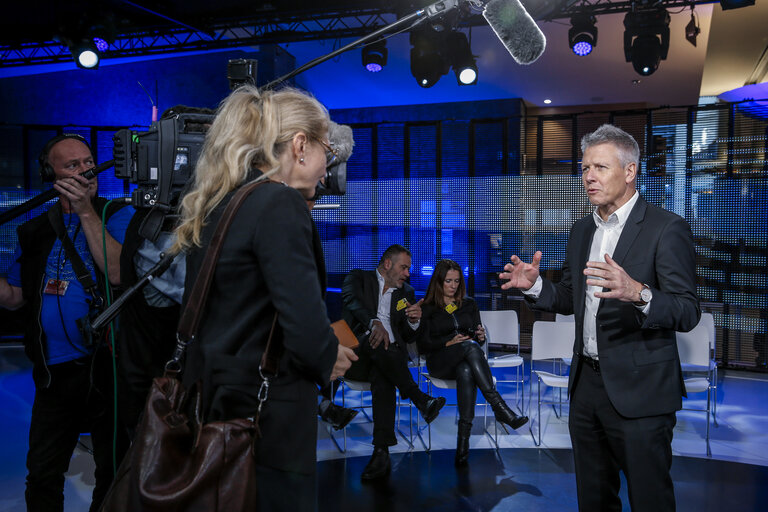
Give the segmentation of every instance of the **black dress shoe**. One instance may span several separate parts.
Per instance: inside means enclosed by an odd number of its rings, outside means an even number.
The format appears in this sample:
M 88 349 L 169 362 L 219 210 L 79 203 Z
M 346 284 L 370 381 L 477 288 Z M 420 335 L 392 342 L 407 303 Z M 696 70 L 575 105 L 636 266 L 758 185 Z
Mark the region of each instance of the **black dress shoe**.
M 336 430 L 340 430 L 349 424 L 353 418 L 357 415 L 359 411 L 354 409 L 345 408 L 330 402 L 324 409 L 321 414 L 321 418 L 332 426 Z
M 427 424 L 431 423 L 438 415 L 441 408 L 445 405 L 446 401 L 444 397 L 429 397 L 420 407 L 416 406 Z
M 388 448 L 375 447 L 371 458 L 362 473 L 361 480 L 368 481 L 378 479 L 387 476 L 391 470 L 391 465 L 388 450 Z

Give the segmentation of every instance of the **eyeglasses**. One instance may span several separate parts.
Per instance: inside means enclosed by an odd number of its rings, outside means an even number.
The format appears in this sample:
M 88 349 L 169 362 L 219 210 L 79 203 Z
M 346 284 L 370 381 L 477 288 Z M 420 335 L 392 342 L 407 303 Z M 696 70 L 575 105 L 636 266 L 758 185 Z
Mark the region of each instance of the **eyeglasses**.
M 327 167 L 333 164 L 339 157 L 337 150 L 334 148 L 327 142 L 321 139 L 317 139 L 320 144 L 325 148 L 326 160 L 326 165 Z

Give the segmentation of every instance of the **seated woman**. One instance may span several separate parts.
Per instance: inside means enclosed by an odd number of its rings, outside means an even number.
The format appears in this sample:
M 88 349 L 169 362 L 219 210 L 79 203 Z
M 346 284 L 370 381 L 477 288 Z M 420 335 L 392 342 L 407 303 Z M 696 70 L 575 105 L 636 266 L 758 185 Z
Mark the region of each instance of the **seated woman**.
M 428 287 L 422 308 L 422 321 L 426 322 L 427 330 L 419 346 L 421 352 L 425 357 L 430 376 L 457 380 L 457 398 L 459 421 L 455 466 L 463 466 L 467 464 L 469 448 L 469 437 L 475 410 L 477 388 L 479 388 L 492 409 L 497 421 L 516 429 L 524 425 L 529 419 L 525 416 L 519 416 L 510 409 L 494 387 L 492 375 L 481 345 L 486 339 L 477 304 L 472 298 L 465 296 L 465 285 L 460 266 L 450 259 L 443 259 L 437 264 Z

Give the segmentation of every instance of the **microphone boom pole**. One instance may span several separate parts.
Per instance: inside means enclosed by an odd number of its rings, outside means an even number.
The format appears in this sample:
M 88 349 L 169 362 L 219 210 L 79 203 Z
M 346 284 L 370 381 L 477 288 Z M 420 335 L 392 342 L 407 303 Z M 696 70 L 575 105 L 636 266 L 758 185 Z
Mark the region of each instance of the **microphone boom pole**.
M 518 64 L 531 64 L 541 56 L 546 46 L 545 36 L 519 0 L 490 0 L 483 3 L 483 16 L 506 49 Z M 458 8 L 459 4 L 468 0 L 442 0 L 418 10 L 400 19 L 321 57 L 316 58 L 288 73 L 266 84 L 260 90 L 268 90 L 289 79 L 307 70 L 340 54 L 377 39 L 384 34 L 411 23 L 406 29 L 413 28 L 429 19 L 443 15 L 452 10 Z
M 14 207 L 0 214 L 0 225 L 4 224 L 9 221 L 57 197 L 59 193 L 56 189 L 52 188 L 43 192 L 21 204 Z M 99 173 L 113 166 L 115 160 L 110 160 L 101 164 L 80 174 L 87 179 L 92 179 Z
M 445 14 L 459 5 L 459 0 L 443 0 L 418 10 L 400 19 L 346 45 L 325 55 L 312 60 L 296 69 L 270 82 L 261 88 L 263 90 L 268 90 L 319 64 L 335 57 L 340 54 L 378 38 L 382 35 L 407 24 L 413 22 L 409 28 L 412 28 L 428 19 Z
M 160 261 L 144 275 L 132 286 L 126 290 L 105 310 L 92 322 L 91 326 L 94 330 L 99 331 L 115 318 L 124 307 L 125 303 L 154 279 L 162 274 L 169 268 L 177 254 L 168 254 L 162 253 Z

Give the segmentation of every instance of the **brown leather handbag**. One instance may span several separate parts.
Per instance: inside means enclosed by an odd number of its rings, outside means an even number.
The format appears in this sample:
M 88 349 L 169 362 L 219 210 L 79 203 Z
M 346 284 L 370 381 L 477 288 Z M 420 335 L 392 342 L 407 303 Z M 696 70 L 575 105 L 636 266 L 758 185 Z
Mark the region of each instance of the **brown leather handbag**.
M 172 359 L 166 366 L 165 375 L 154 379 L 136 436 L 118 471 L 102 506 L 102 512 L 183 512 L 243 511 L 256 509 L 257 486 L 252 443 L 260 436 L 258 423 L 261 407 L 267 398 L 270 380 L 276 375 L 278 364 L 277 349 L 272 342 L 277 315 L 273 319 L 272 327 L 259 370 L 263 379 L 259 393 L 259 405 L 254 417 L 206 423 L 202 421 L 200 384 L 186 390 L 178 379 L 181 368 L 181 359 L 187 345 L 194 340 L 224 237 L 235 213 L 246 196 L 265 180 L 243 186 L 231 200 L 218 224 L 179 324 L 177 346 Z

